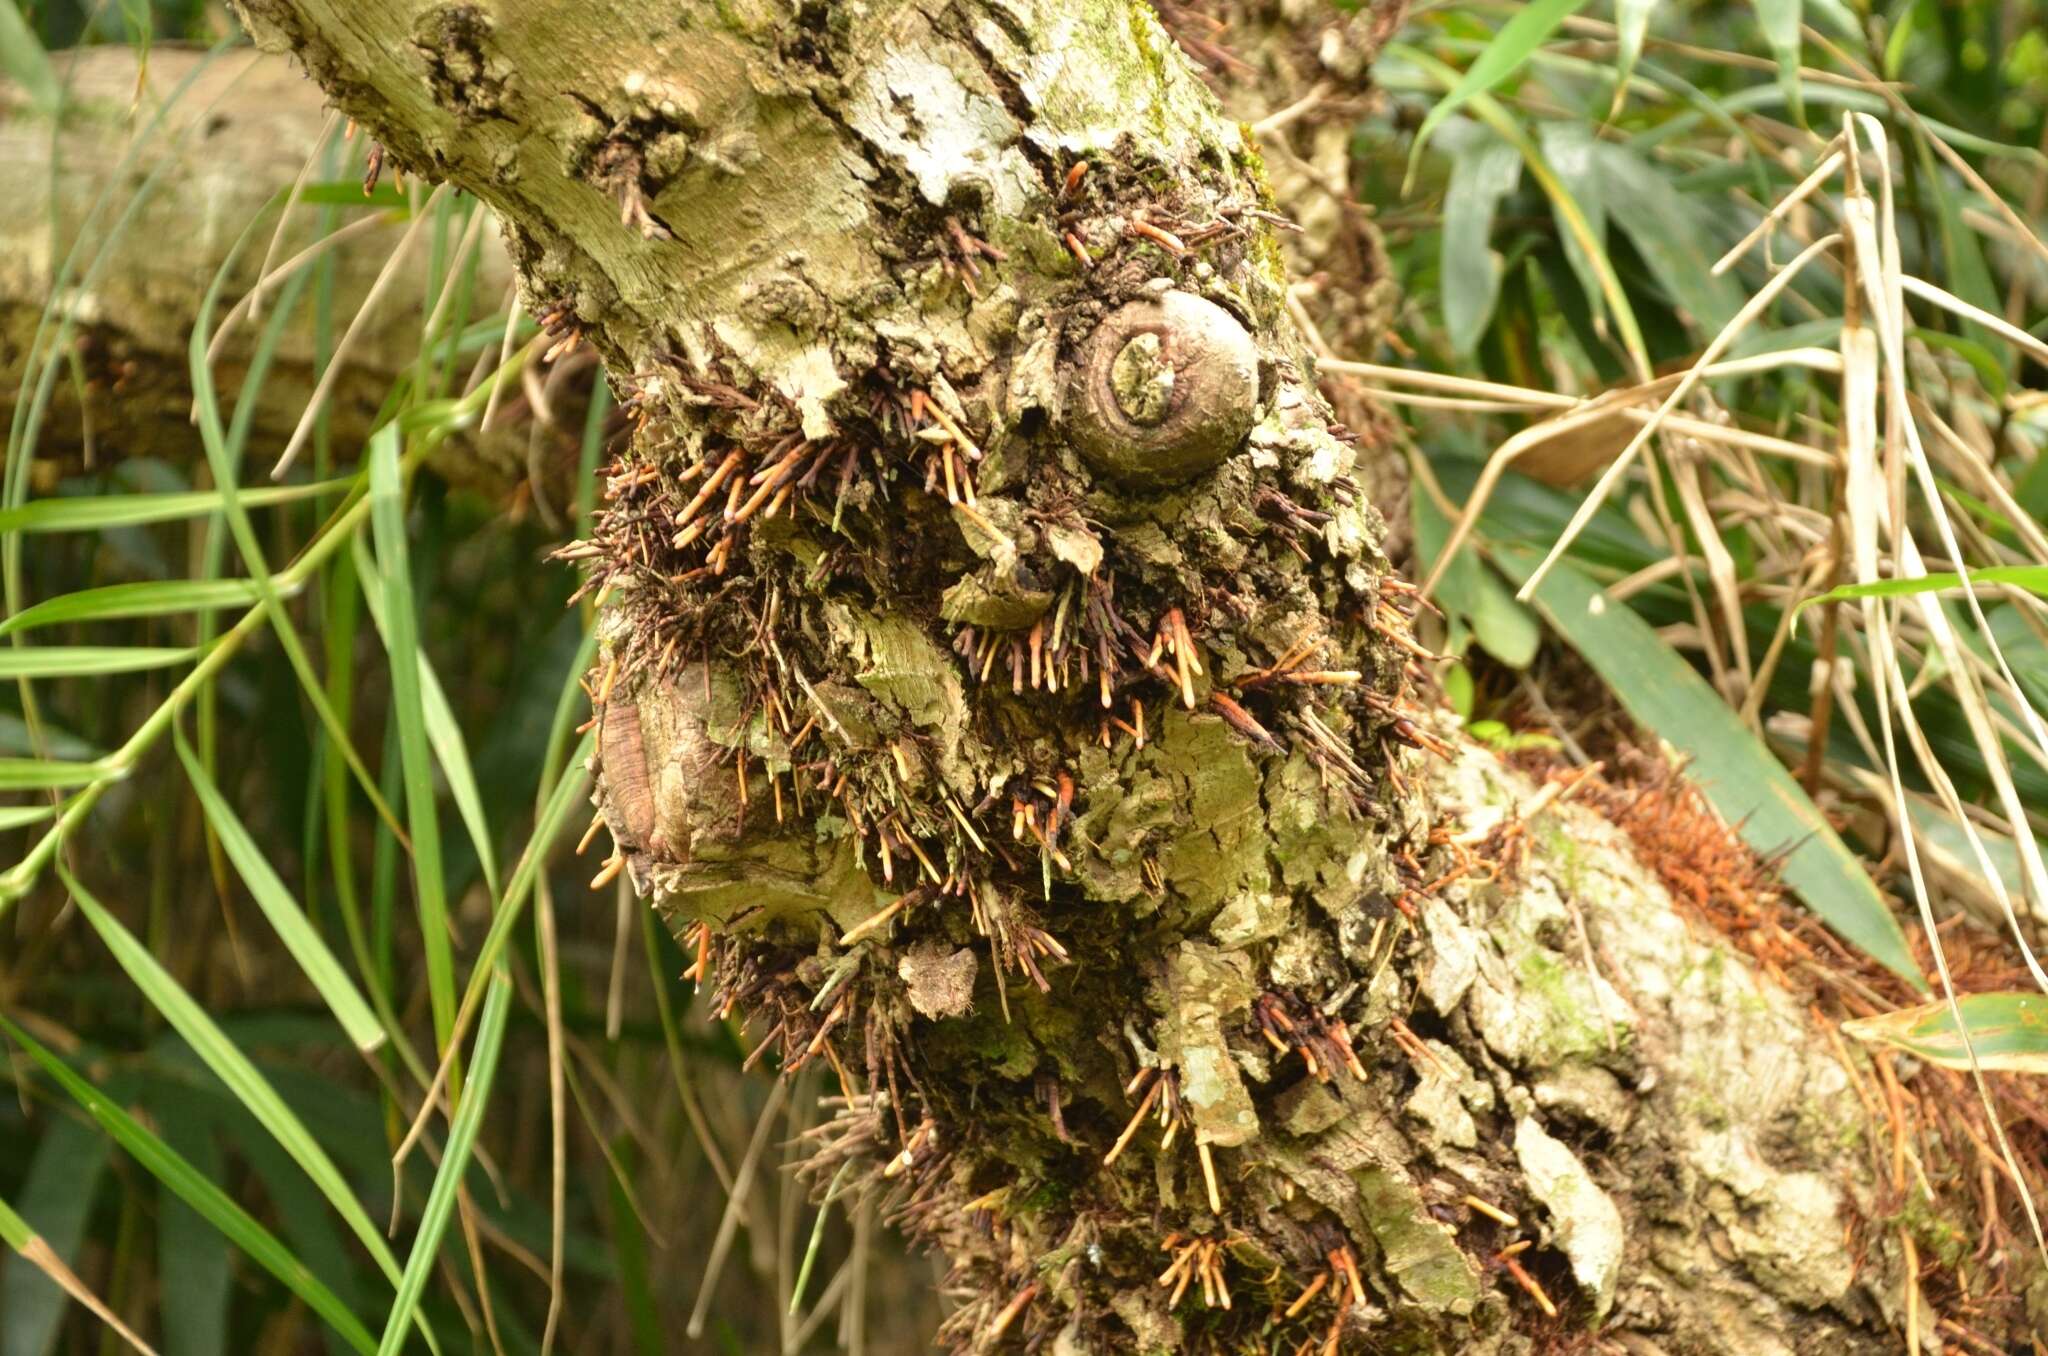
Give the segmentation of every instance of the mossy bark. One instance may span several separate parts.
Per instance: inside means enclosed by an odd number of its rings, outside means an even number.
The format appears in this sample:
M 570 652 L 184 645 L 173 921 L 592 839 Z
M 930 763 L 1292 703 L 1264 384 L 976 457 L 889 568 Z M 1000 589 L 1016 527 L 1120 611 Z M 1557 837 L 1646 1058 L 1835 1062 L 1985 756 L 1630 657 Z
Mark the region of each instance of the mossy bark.
M 258 38 L 288 47 L 408 171 L 461 183 L 502 212 L 531 307 L 596 343 L 639 421 L 594 538 L 571 549 L 608 593 L 596 694 L 601 808 L 629 873 L 786 1068 L 828 1061 L 847 1094 L 811 1165 L 883 1196 L 895 1223 L 948 1256 L 960 1302 L 942 1335 L 956 1350 L 1509 1352 L 1572 1349 L 1593 1334 L 1628 1351 L 1877 1351 L 1900 1289 L 1880 1238 L 1851 1247 L 1865 1172 L 1848 1080 L 1794 1004 L 1685 926 L 1611 832 L 1570 806 L 1519 819 L 1534 792 L 1481 753 L 1437 741 L 1416 698 L 1407 588 L 1389 572 L 1358 464 L 1393 452 L 1334 423 L 1284 311 L 1286 277 L 1256 148 L 1223 116 L 1148 8 L 1117 0 L 839 5 L 592 3 L 521 10 L 389 0 L 242 0 Z M 1107 406 L 1075 393 L 1097 327 L 1172 292 L 1213 302 L 1255 354 L 1256 382 L 1215 460 L 1149 476 L 1079 452 L 1113 423 L 1213 417 L 1231 389 L 1175 328 L 1131 356 Z

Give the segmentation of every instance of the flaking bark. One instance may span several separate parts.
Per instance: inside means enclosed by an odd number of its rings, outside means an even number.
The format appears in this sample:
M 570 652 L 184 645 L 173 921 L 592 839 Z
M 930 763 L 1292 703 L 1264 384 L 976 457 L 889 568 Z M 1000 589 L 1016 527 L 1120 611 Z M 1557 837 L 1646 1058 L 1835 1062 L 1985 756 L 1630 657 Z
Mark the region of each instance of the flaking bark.
M 941 1335 L 956 1350 L 1521 1352 L 1575 1348 L 1734 1353 L 1879 1350 L 1901 1289 L 1882 1236 L 1860 1244 L 1852 1224 L 1868 1181 L 1848 1079 L 1794 1004 L 1685 925 L 1611 831 L 1570 805 L 1521 818 L 1535 788 L 1428 731 L 1406 628 L 1409 595 L 1380 554 L 1385 525 L 1354 473 L 1395 450 L 1336 425 L 1290 328 L 1258 153 L 1217 109 L 1148 9 L 1114 1 L 767 6 L 611 3 L 510 20 L 478 5 L 244 0 L 258 38 L 283 45 L 412 172 L 453 179 L 504 214 L 530 305 L 590 335 L 640 419 L 596 537 L 571 549 L 608 591 L 598 697 L 600 804 L 631 876 L 698 957 L 719 1009 L 747 1014 L 787 1068 L 827 1061 L 851 1093 L 810 1165 L 822 1183 L 844 1166 L 904 1230 L 946 1254 L 962 1301 Z M 1212 471 L 1165 487 L 1118 480 L 1075 452 L 1074 361 L 1104 316 L 1170 290 L 1221 306 L 1258 354 L 1251 430 Z

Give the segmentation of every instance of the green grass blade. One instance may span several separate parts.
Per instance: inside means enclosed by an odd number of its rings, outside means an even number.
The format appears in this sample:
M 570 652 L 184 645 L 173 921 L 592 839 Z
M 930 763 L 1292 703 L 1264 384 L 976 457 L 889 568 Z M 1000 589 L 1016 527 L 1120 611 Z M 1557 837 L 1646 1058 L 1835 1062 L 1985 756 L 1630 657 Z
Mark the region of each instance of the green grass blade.
M 208 612 L 231 607 L 249 607 L 261 599 L 255 585 L 245 580 L 162 580 L 112 585 L 73 592 L 34 605 L 0 622 L 0 636 L 44 626 Z
M 1695 670 L 1628 607 L 1608 602 L 1597 584 L 1566 562 L 1557 564 L 1533 598 L 1549 622 L 1599 674 L 1636 723 L 1670 744 L 1688 759 L 1683 772 L 1758 854 L 1782 859 L 1781 876 L 1833 930 L 1924 992 L 1927 982 L 1915 966 L 1901 929 L 1868 875 L 1804 791 Z M 1525 582 L 1541 560 L 1534 551 L 1496 546 L 1491 553 L 1511 577 Z
M 1802 84 L 1800 80 L 1802 0 L 1755 0 L 1760 28 L 1777 61 L 1779 84 L 1795 121 L 1803 127 L 1806 122 Z
M 499 887 L 493 840 L 470 755 L 457 718 L 424 648 L 416 650 L 421 709 L 426 735 L 448 785 L 450 795 L 473 841 L 489 893 L 496 898 Z M 354 541 L 355 563 L 374 624 L 390 653 L 396 654 L 386 621 L 384 577 L 360 536 Z
M 196 648 L 75 646 L 0 649 L 0 679 L 39 678 L 69 678 L 124 673 L 169 667 L 196 659 L 201 652 Z
M 1977 1066 L 1985 1070 L 2048 1074 L 2048 996 L 2035 991 L 1958 995 L 1957 1002 L 1964 1028 L 1958 1029 L 1954 1013 L 1944 999 L 1875 1016 L 1842 1022 L 1842 1030 L 1860 1040 L 1892 1046 L 1948 1069 L 1967 1070 L 1971 1067 L 1969 1052 L 1974 1049 Z M 1963 1029 L 1967 1030 L 1969 1045 L 1964 1044 Z
M 132 1157 L 251 1259 L 261 1265 L 345 1337 L 357 1350 L 367 1353 L 375 1349 L 366 1327 L 299 1263 L 288 1248 L 181 1155 L 13 1023 L 0 1016 L 0 1028 L 21 1047 Z
M 136 985 L 197 1056 L 305 1174 L 352 1231 L 395 1287 L 401 1275 L 395 1256 L 331 1158 L 275 1088 L 215 1022 L 163 969 L 146 948 L 69 875 L 63 877 L 72 897 Z M 189 759 L 189 749 L 179 749 Z
M 38 499 L 0 511 L 0 533 L 45 533 L 91 531 L 188 519 L 221 511 L 225 497 L 217 490 L 161 493 L 61 496 Z M 244 490 L 238 496 L 244 507 L 263 507 L 300 501 L 345 491 L 354 484 L 353 479 L 337 479 L 321 482 Z
M 49 1122 L 27 1166 L 20 1190 L 21 1208 L 41 1251 L 33 1256 L 23 1243 L 9 1237 L 17 1252 L 0 1273 L 0 1356 L 46 1356 L 53 1351 L 69 1298 L 96 1304 L 70 1271 L 68 1262 L 78 1255 L 108 1164 L 110 1149 L 106 1140 L 81 1120 L 57 1116 Z
M 453 1118 L 448 1137 L 378 1349 L 379 1356 L 398 1356 L 428 1279 L 438 1259 L 440 1245 L 470 1158 L 491 1088 L 509 1014 L 512 983 L 500 969 L 491 974 L 489 992 L 482 1013 L 467 1086 Z
M 0 806 L 0 832 L 27 826 L 51 817 L 56 811 L 56 807 L 50 805 Z
M 1436 128 L 1473 97 L 1490 92 L 1518 70 L 1563 21 L 1582 7 L 1586 0 L 1535 0 L 1515 13 L 1451 89 L 1429 112 L 1414 138 L 1403 194 L 1412 184 L 1423 151 Z
M 259 846 L 202 767 L 181 734 L 173 734 L 177 750 L 207 818 L 247 887 L 303 974 L 317 990 L 353 1044 L 366 1054 L 382 1046 L 386 1034 L 349 976 L 263 854 Z
M 1523 162 L 1517 148 L 1482 130 L 1466 127 L 1477 134 L 1458 147 L 1444 199 L 1441 244 L 1442 299 L 1447 336 L 1454 352 L 1468 356 L 1474 351 L 1492 319 L 1499 294 L 1503 265 L 1491 242 L 1497 208 L 1520 182 Z
M 1840 585 L 1826 593 L 1800 600 L 1794 615 L 1818 604 L 1874 597 L 1900 597 L 1962 589 L 1965 575 L 1955 572 L 1931 572 L 1923 576 Z M 1973 586 L 2004 584 L 2020 588 L 2034 595 L 2048 597 L 2048 566 L 1996 566 L 1967 571 L 1967 580 Z
M 393 705 L 404 778 L 407 819 L 412 838 L 416 904 L 420 920 L 437 1049 L 446 1054 L 455 1010 L 453 961 L 448 923 L 430 743 L 421 689 L 418 634 L 407 549 L 398 430 L 389 424 L 372 436 L 368 450 L 372 528 L 383 585 L 381 626 L 389 655 Z
M 84 786 L 112 779 L 112 775 L 99 763 L 75 762 L 49 759 L 0 757 L 0 791 L 61 789 Z
M 507 881 L 504 897 L 478 952 L 477 961 L 454 1021 L 454 1035 L 458 1040 L 483 997 L 483 993 L 539 874 L 570 814 L 585 793 L 589 774 L 586 766 L 594 749 L 595 733 L 586 734 L 574 748 L 536 818 L 532 836 Z

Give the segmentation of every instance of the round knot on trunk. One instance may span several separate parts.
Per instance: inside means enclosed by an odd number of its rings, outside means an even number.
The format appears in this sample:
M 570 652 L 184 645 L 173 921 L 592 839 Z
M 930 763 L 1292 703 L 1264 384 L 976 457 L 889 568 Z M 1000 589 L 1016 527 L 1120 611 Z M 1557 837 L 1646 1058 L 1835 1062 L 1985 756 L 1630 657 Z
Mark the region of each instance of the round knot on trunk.
M 1246 328 L 1223 307 L 1187 292 L 1166 291 L 1158 298 L 1129 302 L 1103 320 L 1086 342 L 1075 374 L 1070 432 L 1083 457 L 1098 471 L 1135 487 L 1162 487 L 1186 482 L 1216 467 L 1236 450 L 1253 423 L 1258 394 L 1257 350 Z

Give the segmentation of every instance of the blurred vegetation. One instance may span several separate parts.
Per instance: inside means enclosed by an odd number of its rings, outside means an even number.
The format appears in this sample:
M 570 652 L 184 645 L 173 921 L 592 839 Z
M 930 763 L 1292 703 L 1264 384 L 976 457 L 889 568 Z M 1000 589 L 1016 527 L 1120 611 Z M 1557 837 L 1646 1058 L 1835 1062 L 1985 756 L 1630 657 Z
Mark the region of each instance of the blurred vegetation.
M 822 1089 L 741 1076 L 751 1041 L 694 1011 L 684 955 L 620 883 L 590 889 L 578 740 L 592 603 L 545 553 L 573 533 L 530 502 L 454 491 L 420 468 L 429 450 L 516 398 L 548 342 L 475 288 L 469 200 L 415 185 L 362 200 L 363 146 L 335 141 L 301 206 L 332 230 L 371 210 L 425 223 L 418 355 L 370 448 L 334 445 L 317 413 L 281 500 L 255 500 L 281 447 L 252 445 L 235 415 L 267 375 L 260 359 L 239 389 L 212 394 L 203 341 L 264 253 L 276 215 L 254 223 L 215 315 L 195 317 L 200 418 L 189 462 L 110 458 L 89 470 L 37 458 L 37 411 L 71 371 L 68 322 L 55 312 L 22 367 L 0 496 L 0 570 L 8 611 L 0 664 L 0 871 L 0 967 L 11 1096 L 0 1103 L 0 1237 L 35 1230 L 87 1290 L 167 1353 L 375 1350 L 401 1294 L 449 1350 L 540 1351 L 559 1257 L 560 1351 L 922 1350 L 938 1315 L 931 1264 L 896 1253 L 870 1214 L 815 1208 L 785 1170 Z M 1810 172 L 1849 111 L 1870 114 L 1895 148 L 1899 265 L 2037 340 L 2048 331 L 2048 259 L 1998 206 L 2040 232 L 2048 202 L 2048 2 L 1554 4 L 1418 4 L 1376 70 L 1384 96 L 1353 137 L 1401 301 L 1383 353 L 1339 356 L 1519 390 L 1427 393 L 1381 372 L 1351 374 L 1398 403 L 1419 450 L 1412 506 L 1419 574 L 1435 563 L 1491 452 L 1549 409 L 1526 393 L 1584 397 L 1689 365 L 1833 212 L 1820 194 L 1723 275 L 1709 268 Z M 1873 667 L 1890 656 L 1843 605 L 1789 624 L 1796 603 L 1843 583 L 1838 476 L 1816 463 L 1703 441 L 1619 482 L 1559 567 L 1609 589 L 1639 627 L 1614 643 L 1517 589 L 1639 422 L 1594 447 L 1537 439 L 1545 476 L 1506 475 L 1440 586 L 1449 701 L 1482 738 L 1572 744 L 1586 724 L 1546 703 L 1586 664 L 1651 732 L 1695 757 L 1738 727 L 1736 754 L 1790 770 L 1897 887 Z M 1945 469 L 1967 554 L 1931 568 L 2041 565 L 2027 522 L 2048 515 L 2048 363 L 1982 320 L 1920 307 L 1911 333 L 1915 389 L 2007 492 L 2007 506 Z M 1898 638 L 1927 740 L 2021 897 L 2024 843 L 2048 801 L 2048 762 L 2023 711 L 2048 702 L 2048 626 L 2019 587 L 1985 603 L 2011 677 L 1983 698 L 2006 742 L 1987 752 L 1941 651 L 1908 625 Z M 43 54 L 78 42 L 215 41 L 229 29 L 217 4 L 31 2 L 3 65 L 24 87 L 61 86 Z M 1840 436 L 1839 378 L 1798 366 L 1763 366 L 1710 383 L 1708 416 L 1756 436 L 1832 452 Z M 28 1259 L 0 1264 L 0 1356 L 115 1350 L 115 1339 Z M 573 476 L 584 517 L 623 421 L 586 366 L 573 401 L 517 414 Z M 1839 344 L 1846 306 L 1841 272 L 1805 272 L 1727 350 L 1736 360 Z M 256 326 L 311 312 L 328 355 L 343 328 L 324 263 L 286 279 Z M 464 1050 L 458 1116 L 407 1136 L 443 1051 Z M 1659 728 L 1650 688 L 1691 680 L 1724 722 Z M 1961 828 L 1921 765 L 1900 773 L 1930 836 Z M 122 223 L 112 210 L 56 249 L 80 278 Z M 1826 644 L 1859 670 L 1824 715 L 1810 679 Z M 1849 929 L 1889 913 L 1859 869 L 1839 928 Z M 2029 812 L 2001 820 L 2001 777 Z M 1460 73 L 1504 65 L 1480 90 Z

